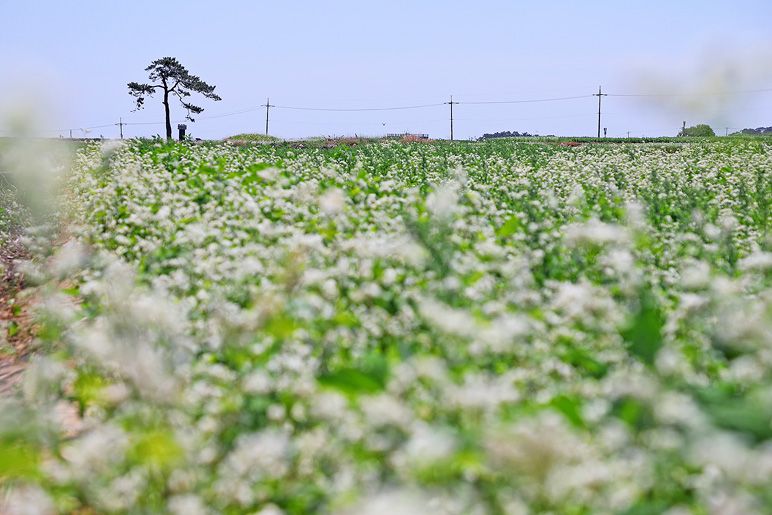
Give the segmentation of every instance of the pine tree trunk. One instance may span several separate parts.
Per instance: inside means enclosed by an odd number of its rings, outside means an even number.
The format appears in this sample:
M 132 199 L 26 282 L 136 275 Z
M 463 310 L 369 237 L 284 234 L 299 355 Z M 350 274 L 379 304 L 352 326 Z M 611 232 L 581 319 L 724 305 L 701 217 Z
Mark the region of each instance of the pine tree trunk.
M 169 98 L 168 100 L 169 93 L 164 80 L 164 98 L 163 102 L 165 110 L 166 135 L 167 140 L 172 140 L 172 129 L 170 119 L 170 113 Z

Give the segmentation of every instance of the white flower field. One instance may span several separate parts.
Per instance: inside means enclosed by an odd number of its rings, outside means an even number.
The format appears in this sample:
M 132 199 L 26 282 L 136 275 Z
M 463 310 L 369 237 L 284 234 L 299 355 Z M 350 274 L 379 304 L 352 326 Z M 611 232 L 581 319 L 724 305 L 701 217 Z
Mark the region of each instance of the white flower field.
M 37 513 L 308 514 L 752 514 L 772 511 L 772 142 L 726 139 L 707 142 L 559 145 L 505 141 L 451 144 L 381 142 L 349 148 L 295 148 L 291 145 L 170 144 L 160 141 L 85 146 L 76 156 L 62 212 L 72 236 L 45 268 L 29 264 L 25 273 L 51 278 L 39 308 L 38 357 L 26 373 L 23 400 L 0 404 L 0 498 L 10 513 Z M 77 410 L 77 425 L 63 415 L 67 408 Z

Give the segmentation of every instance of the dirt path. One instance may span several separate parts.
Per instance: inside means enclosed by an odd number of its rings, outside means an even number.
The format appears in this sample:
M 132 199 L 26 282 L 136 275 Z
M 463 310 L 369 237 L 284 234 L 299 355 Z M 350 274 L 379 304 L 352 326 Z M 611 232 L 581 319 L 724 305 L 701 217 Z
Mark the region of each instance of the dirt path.
M 22 277 L 15 270 L 14 261 L 29 257 L 17 238 L 0 245 L 0 269 L 2 273 L 0 277 L 0 396 L 14 395 L 18 393 L 34 333 L 34 326 L 31 314 L 32 300 L 30 296 L 25 295 Z

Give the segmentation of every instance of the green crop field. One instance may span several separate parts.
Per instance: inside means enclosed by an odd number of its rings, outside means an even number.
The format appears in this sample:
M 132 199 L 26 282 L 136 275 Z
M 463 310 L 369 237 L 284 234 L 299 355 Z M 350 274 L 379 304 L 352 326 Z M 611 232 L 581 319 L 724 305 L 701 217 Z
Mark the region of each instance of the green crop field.
M 167 144 L 159 140 L 85 146 L 76 156 L 61 210 L 72 237 L 47 264 L 28 263 L 27 274 L 50 278 L 38 314 L 39 356 L 27 372 L 23 402 L 7 400 L 0 407 L 0 497 L 13 506 L 38 506 L 42 513 L 305 514 L 691 514 L 770 513 L 772 499 L 772 141 L 723 139 L 704 142 L 560 145 L 548 142 L 412 143 L 385 142 L 330 148 L 293 148 L 296 144 Z M 76 424 L 59 415 L 70 406 L 78 412 Z

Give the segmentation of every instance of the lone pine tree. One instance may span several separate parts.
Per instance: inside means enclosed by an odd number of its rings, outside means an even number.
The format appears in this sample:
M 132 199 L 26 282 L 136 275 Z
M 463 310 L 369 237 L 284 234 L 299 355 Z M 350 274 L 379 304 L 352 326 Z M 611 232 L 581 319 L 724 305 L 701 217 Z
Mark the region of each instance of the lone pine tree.
M 186 119 L 195 122 L 190 113 L 199 114 L 205 110 L 184 100 L 193 93 L 198 93 L 207 98 L 217 101 L 222 100 L 214 91 L 216 86 L 210 86 L 198 77 L 193 75 L 173 57 L 166 57 L 154 61 L 145 69 L 149 74 L 150 84 L 142 84 L 135 82 L 128 82 L 129 94 L 136 98 L 136 109 L 143 109 L 145 96 L 151 97 L 159 89 L 163 91 L 163 103 L 165 110 L 166 136 L 168 140 L 172 138 L 169 97 L 173 95 L 177 96 L 183 106 L 187 111 Z

